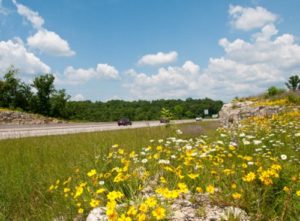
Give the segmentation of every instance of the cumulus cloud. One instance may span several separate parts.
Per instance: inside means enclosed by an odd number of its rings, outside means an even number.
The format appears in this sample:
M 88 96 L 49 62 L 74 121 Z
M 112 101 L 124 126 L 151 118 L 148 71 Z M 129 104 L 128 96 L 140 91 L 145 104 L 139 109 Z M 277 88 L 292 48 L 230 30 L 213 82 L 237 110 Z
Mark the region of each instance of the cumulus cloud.
M 96 68 L 92 68 L 84 69 L 81 68 L 77 69 L 71 66 L 69 66 L 64 70 L 64 74 L 66 78 L 65 81 L 67 83 L 74 84 L 78 84 L 86 82 L 91 79 L 93 78 L 100 79 L 98 78 L 111 79 L 117 79 L 119 75 L 119 74 L 118 70 L 114 67 L 107 64 L 97 64 Z
M 231 19 L 231 24 L 234 28 L 246 31 L 248 31 L 255 28 L 260 28 L 268 24 L 273 23 L 277 20 L 278 17 L 274 14 L 262 7 L 257 6 L 256 8 L 247 7 L 243 7 L 238 5 L 234 6 L 232 4 L 229 8 L 229 14 L 232 20 Z
M 128 70 L 126 73 L 130 78 L 130 82 L 125 85 L 130 91 L 133 96 L 138 99 L 142 98 L 147 99 L 169 98 L 173 98 L 184 97 L 189 96 L 191 92 L 197 91 L 200 86 L 197 82 L 205 81 L 206 76 L 200 73 L 200 67 L 191 61 L 186 61 L 183 65 L 178 67 L 176 66 L 174 67 L 170 66 L 166 68 L 159 68 L 158 72 L 152 75 L 150 75 L 143 73 L 139 73 L 132 69 Z M 209 84 L 209 80 L 205 83 Z
M 70 99 L 73 101 L 84 101 L 85 99 L 85 97 L 81 94 L 77 94 Z
M 171 63 L 175 61 L 176 61 L 178 55 L 176 51 L 172 51 L 168 53 L 159 52 L 156 54 L 148 54 L 143 56 L 138 62 L 138 64 L 143 65 L 159 65 Z
M 72 56 L 76 54 L 70 47 L 68 42 L 62 38 L 56 33 L 48 30 L 43 27 L 44 23 L 44 19 L 36 12 L 24 5 L 19 3 L 15 0 L 12 1 L 17 8 L 18 14 L 25 18 L 25 19 L 31 23 L 31 24 L 37 31 L 35 34 L 27 38 L 27 43 L 29 47 L 33 49 L 37 49 L 41 52 L 49 55 L 58 56 Z
M 17 12 L 26 19 L 37 29 L 42 28 L 43 24 L 44 24 L 44 20 L 37 12 L 33 11 L 24 5 L 23 5 L 19 3 L 15 0 L 12 0 L 12 1 L 15 5 L 17 8 Z
M 44 63 L 37 57 L 26 49 L 21 39 L 17 38 L 13 40 L 4 41 L 0 41 L 0 70 L 1 72 L 5 72 L 9 66 L 14 65 L 14 67 L 19 69 L 22 73 L 32 74 L 39 73 L 46 73 L 50 72 L 50 67 Z
M 49 31 L 45 29 L 41 29 L 35 34 L 27 39 L 28 46 L 34 49 L 39 49 L 42 53 L 58 56 L 71 56 L 75 55 L 75 52 L 71 50 L 71 49 L 67 41 L 63 39 L 57 34 L 54 32 Z
M 185 62 L 181 67 L 171 66 L 167 68 L 160 68 L 158 72 L 153 74 L 139 73 L 132 69 L 126 72 L 130 80 L 126 86 L 135 98 L 152 99 L 163 98 L 203 97 L 207 96 L 216 99 L 222 99 L 227 101 L 236 96 L 245 96 L 263 92 L 269 87 L 274 85 L 283 87 L 286 80 L 292 73 L 297 73 L 300 68 L 300 45 L 295 41 L 296 37 L 291 34 L 278 34 L 279 32 L 273 23 L 274 19 L 269 19 L 268 22 L 264 22 L 255 27 L 259 27 L 264 24 L 257 33 L 252 34 L 248 40 L 238 38 L 234 40 L 230 40 L 223 38 L 219 40 L 219 45 L 224 49 L 224 53 L 221 57 L 209 58 L 208 67 L 200 70 L 198 65 L 190 61 Z M 237 6 L 236 10 L 240 10 L 241 6 Z M 261 9 L 254 9 L 260 11 L 266 11 Z

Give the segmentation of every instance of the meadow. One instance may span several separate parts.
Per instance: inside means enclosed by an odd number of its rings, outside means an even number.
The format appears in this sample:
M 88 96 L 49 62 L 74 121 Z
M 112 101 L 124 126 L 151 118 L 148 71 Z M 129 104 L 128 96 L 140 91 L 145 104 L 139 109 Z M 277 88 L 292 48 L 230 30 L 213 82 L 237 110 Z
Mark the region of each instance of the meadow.
M 72 175 L 75 171 L 84 176 L 90 168 L 101 167 L 105 167 L 105 162 L 100 162 L 94 157 L 99 156 L 105 156 L 112 150 L 112 146 L 118 143 L 127 151 L 135 150 L 138 152 L 143 147 L 148 145 L 150 140 L 164 139 L 176 135 L 177 127 L 161 127 L 123 130 L 119 131 L 111 131 L 95 133 L 86 133 L 69 135 L 28 138 L 5 140 L 0 140 L 0 220 L 51 220 L 61 214 L 74 217 L 78 210 L 74 212 L 64 197 L 57 196 L 48 191 L 49 186 L 58 179 L 62 180 Z M 178 127 L 184 132 L 181 136 L 184 138 L 194 137 L 199 135 L 199 133 L 209 134 L 213 133 L 218 124 L 214 122 L 199 122 L 201 123 L 179 125 Z

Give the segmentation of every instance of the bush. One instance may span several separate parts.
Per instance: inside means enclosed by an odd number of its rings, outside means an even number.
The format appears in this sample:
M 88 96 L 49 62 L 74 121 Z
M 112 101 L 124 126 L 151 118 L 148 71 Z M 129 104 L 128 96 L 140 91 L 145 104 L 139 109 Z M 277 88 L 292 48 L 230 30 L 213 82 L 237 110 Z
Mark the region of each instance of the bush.
M 295 93 L 290 93 L 287 97 L 289 102 L 292 103 L 300 105 L 300 96 Z
M 271 86 L 273 87 L 268 88 L 267 92 L 268 96 L 273 96 L 281 94 L 285 92 L 285 90 L 280 88 L 278 88 L 274 86 Z

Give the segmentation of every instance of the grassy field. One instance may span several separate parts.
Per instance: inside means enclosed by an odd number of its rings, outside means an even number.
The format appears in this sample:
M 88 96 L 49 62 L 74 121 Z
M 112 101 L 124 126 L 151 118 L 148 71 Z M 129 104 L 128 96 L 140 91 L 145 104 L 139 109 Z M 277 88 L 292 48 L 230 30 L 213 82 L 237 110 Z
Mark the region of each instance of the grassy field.
M 100 164 L 95 161 L 95 156 L 106 156 L 114 144 L 121 144 L 125 150 L 134 150 L 139 151 L 144 146 L 149 144 L 149 140 L 165 139 L 176 134 L 176 129 L 179 128 L 184 132 L 178 137 L 187 138 L 194 137 L 200 134 L 210 134 L 214 132 L 217 126 L 217 122 L 202 122 L 198 123 L 167 127 L 162 127 L 135 129 L 117 131 L 94 133 L 86 133 L 70 135 L 29 138 L 6 140 L 0 140 L 0 220 L 51 220 L 59 214 L 70 214 L 69 205 L 64 201 L 65 199 L 48 192 L 49 186 L 58 179 L 63 179 L 71 175 L 78 169 L 84 173 Z

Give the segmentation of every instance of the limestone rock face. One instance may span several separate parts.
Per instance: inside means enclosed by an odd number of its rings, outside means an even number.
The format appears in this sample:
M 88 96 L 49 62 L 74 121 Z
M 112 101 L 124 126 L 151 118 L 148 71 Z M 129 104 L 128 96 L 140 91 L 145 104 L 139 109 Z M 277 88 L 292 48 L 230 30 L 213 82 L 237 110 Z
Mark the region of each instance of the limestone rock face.
M 54 123 L 52 124 L 63 123 L 67 123 L 63 121 L 53 118 L 41 116 L 42 115 L 33 114 L 22 112 L 7 110 L 3 110 L 5 111 L 0 111 L 0 125 L 3 124 L 9 124 L 16 125 L 27 124 L 31 125 L 44 124 L 49 124 Z
M 283 110 L 284 107 L 280 106 L 255 106 L 253 101 L 246 101 L 244 102 L 232 102 L 224 105 L 219 113 L 220 120 L 223 125 L 224 126 L 228 127 L 237 125 L 241 120 L 249 117 L 258 116 L 270 116 L 279 112 Z

